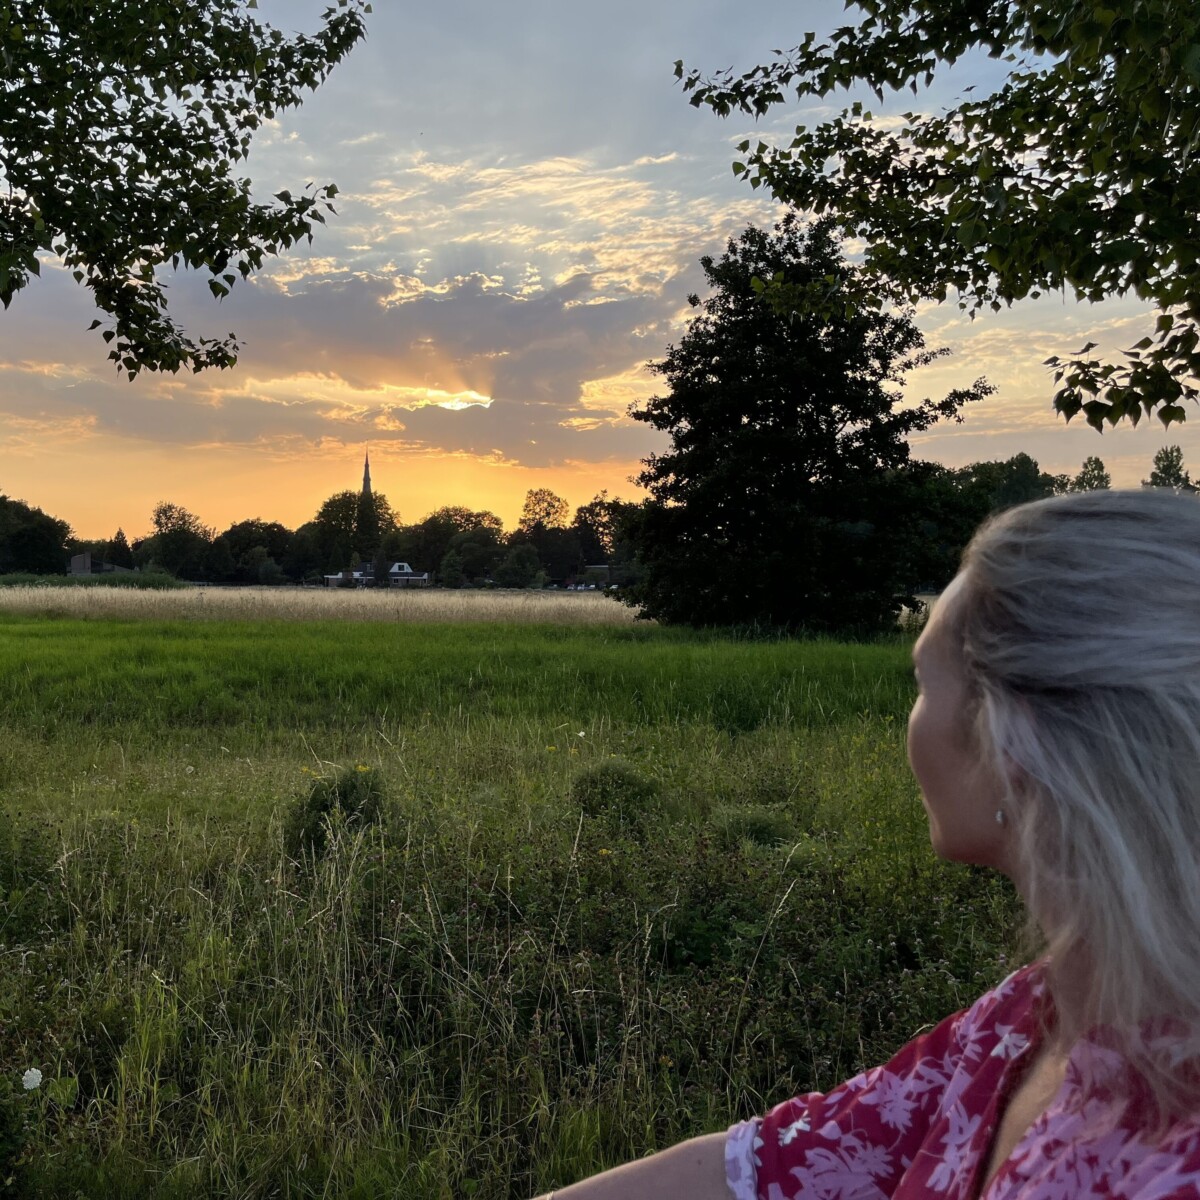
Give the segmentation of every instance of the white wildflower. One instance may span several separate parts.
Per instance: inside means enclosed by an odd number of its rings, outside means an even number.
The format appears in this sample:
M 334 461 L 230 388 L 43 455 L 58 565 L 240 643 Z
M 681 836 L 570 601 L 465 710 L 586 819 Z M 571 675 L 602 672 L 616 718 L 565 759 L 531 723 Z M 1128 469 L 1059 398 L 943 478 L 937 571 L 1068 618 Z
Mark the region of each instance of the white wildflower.
M 30 1068 L 24 1074 L 22 1078 L 23 1087 L 27 1090 L 34 1090 L 40 1087 L 44 1076 L 38 1068 Z

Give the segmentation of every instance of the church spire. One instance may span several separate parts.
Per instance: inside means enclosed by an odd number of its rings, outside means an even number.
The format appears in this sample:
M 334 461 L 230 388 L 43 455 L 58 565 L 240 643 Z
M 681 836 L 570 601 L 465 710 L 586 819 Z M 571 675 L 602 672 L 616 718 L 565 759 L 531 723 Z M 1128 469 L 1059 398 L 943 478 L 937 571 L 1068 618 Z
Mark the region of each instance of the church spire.
M 372 496 L 372 491 L 369 461 L 369 450 L 365 454 L 362 493 L 365 496 Z

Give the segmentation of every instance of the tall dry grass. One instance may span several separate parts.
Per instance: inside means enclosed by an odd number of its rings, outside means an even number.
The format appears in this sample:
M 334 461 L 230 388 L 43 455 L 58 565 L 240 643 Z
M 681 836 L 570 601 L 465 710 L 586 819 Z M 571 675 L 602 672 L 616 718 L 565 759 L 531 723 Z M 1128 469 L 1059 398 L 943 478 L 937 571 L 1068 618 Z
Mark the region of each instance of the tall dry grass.
M 550 624 L 598 626 L 625 626 L 636 620 L 635 611 L 598 592 L 410 590 L 375 590 L 278 587 L 211 588 L 203 587 L 160 591 L 33 585 L 0 589 L 0 612 L 91 619 L 343 620 L 347 621 Z

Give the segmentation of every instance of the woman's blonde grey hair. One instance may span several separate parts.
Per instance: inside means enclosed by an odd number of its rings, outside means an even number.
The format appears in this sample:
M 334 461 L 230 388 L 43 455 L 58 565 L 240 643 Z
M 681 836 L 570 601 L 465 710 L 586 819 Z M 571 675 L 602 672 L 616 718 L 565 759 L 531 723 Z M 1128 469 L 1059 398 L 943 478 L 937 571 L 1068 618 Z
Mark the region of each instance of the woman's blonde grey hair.
M 1165 1117 L 1197 1103 L 1200 1059 L 1200 500 L 1161 489 L 1082 492 L 1024 505 L 995 517 L 980 529 L 963 557 L 964 585 L 955 620 L 976 702 L 976 731 L 1007 788 L 1005 807 L 1021 843 L 1021 890 L 1046 940 L 1059 1033 L 1068 1046 L 1092 1027 L 1103 1027 L 1144 1076 Z M 1182 1037 L 1168 1058 L 1154 1047 L 1165 1017 Z

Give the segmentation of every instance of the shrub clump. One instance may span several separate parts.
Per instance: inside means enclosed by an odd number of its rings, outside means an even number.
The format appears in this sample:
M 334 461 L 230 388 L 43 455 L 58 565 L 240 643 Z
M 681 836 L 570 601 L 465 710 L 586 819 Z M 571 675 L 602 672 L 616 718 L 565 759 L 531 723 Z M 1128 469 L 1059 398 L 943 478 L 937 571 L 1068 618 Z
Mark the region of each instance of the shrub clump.
M 290 857 L 299 859 L 305 856 L 320 857 L 327 848 L 331 823 L 339 823 L 347 828 L 356 829 L 379 823 L 386 793 L 383 778 L 376 769 L 360 765 L 339 770 L 335 775 L 317 778 L 306 796 L 297 797 L 286 815 L 284 829 L 284 846 Z
M 133 590 L 171 590 L 188 588 L 192 585 L 164 571 L 156 569 L 146 569 L 137 572 L 91 576 L 50 575 L 25 573 L 14 573 L 0 574 L 0 587 L 75 587 L 90 588 L 97 587 Z
M 582 770 L 571 783 L 570 797 L 588 817 L 605 819 L 624 825 L 637 826 L 650 814 L 658 812 L 662 805 L 661 790 L 658 783 L 631 764 L 619 759 L 609 759 Z
M 779 807 L 762 805 L 723 806 L 714 813 L 714 823 L 719 831 L 723 842 L 729 848 L 734 848 L 742 841 L 765 847 L 772 847 L 795 840 L 795 830 L 789 815 Z

